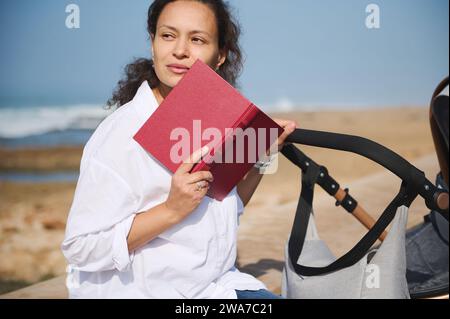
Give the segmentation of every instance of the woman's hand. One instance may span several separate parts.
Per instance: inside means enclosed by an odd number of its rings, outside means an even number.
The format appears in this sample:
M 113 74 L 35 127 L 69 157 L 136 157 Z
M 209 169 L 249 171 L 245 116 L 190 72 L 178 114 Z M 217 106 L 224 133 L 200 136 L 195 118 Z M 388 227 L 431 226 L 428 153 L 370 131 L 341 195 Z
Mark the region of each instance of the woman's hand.
M 298 126 L 296 122 L 295 121 L 279 119 L 273 119 L 276 123 L 284 129 L 284 130 L 283 134 L 279 137 L 277 143 L 278 147 L 278 151 L 282 150 L 285 144 L 285 141 L 289 135 L 290 135 L 295 131 Z
M 168 198 L 164 205 L 173 213 L 173 217 L 179 222 L 180 222 L 192 213 L 199 206 L 209 189 L 209 185 L 213 180 L 212 173 L 204 171 L 190 174 L 190 172 L 197 162 L 198 163 L 210 150 L 206 147 L 191 155 L 179 168 L 172 179 L 171 189 Z

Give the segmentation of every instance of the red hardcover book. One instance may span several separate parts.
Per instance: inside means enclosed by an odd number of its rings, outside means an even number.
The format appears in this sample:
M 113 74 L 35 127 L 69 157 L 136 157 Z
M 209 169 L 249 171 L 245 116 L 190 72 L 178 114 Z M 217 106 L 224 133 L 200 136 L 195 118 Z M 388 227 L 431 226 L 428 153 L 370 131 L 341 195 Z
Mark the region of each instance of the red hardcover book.
M 210 152 L 193 168 L 192 173 L 200 171 L 211 171 L 214 177 L 207 195 L 221 202 L 250 170 L 254 165 L 269 149 L 283 132 L 283 129 L 257 107 L 245 98 L 234 88 L 207 65 L 198 60 L 166 98 L 133 138 L 155 159 L 174 174 L 182 163 L 194 152 L 205 146 L 209 146 Z

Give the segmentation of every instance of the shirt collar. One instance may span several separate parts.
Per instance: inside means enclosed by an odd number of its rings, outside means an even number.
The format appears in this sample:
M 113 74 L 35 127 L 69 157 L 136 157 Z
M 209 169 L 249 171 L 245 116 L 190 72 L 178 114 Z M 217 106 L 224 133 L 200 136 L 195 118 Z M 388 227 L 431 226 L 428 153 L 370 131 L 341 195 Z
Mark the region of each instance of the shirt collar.
M 133 100 L 139 113 L 142 117 L 146 119 L 150 117 L 158 107 L 159 105 L 155 96 L 147 81 L 144 81 L 139 88 Z

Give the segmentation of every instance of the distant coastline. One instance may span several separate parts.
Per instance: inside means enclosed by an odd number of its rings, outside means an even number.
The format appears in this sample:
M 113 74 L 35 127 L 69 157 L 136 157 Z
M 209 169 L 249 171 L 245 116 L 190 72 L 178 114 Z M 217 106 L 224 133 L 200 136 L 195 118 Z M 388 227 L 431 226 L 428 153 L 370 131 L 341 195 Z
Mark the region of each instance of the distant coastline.
M 103 105 L 91 105 L 87 105 L 11 107 L 0 107 L 0 148 L 7 149 L 40 148 L 67 146 L 81 146 L 86 144 L 92 134 L 98 126 L 108 115 L 112 114 L 114 110 L 107 110 Z M 406 108 L 424 108 L 420 107 L 397 106 L 387 107 L 348 105 L 312 105 L 292 106 L 288 101 L 270 106 L 258 105 L 265 113 L 288 117 L 295 113 L 316 112 L 359 112 L 391 110 Z

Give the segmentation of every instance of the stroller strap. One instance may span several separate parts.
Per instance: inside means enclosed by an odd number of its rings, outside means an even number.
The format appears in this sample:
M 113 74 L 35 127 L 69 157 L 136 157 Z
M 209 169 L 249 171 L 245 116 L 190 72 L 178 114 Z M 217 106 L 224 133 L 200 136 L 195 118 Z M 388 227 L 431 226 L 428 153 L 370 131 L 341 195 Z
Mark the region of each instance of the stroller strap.
M 403 183 L 399 193 L 386 209 L 372 229 L 346 254 L 331 264 L 325 267 L 310 267 L 297 264 L 302 251 L 312 211 L 315 184 L 319 183 L 323 169 L 313 161 L 309 159 L 293 145 L 286 145 L 282 152 L 291 162 L 302 168 L 302 189 L 288 246 L 290 261 L 295 272 L 301 276 L 316 276 L 334 272 L 353 265 L 360 261 L 368 252 L 380 236 L 394 219 L 397 209 L 402 206 L 409 207 L 414 200 L 418 196 L 419 191 L 416 187 Z
M 294 143 L 337 150 L 355 153 L 365 157 L 381 165 L 399 177 L 408 187 L 417 188 L 420 196 L 423 197 L 428 208 L 438 212 L 448 220 L 449 200 L 449 196 L 448 192 L 438 188 L 426 178 L 425 174 L 396 153 L 385 147 L 373 141 L 360 137 L 334 133 L 297 129 L 288 137 L 286 142 L 289 143 Z M 287 144 L 286 147 L 291 145 Z

